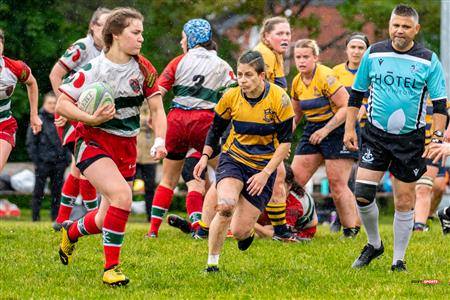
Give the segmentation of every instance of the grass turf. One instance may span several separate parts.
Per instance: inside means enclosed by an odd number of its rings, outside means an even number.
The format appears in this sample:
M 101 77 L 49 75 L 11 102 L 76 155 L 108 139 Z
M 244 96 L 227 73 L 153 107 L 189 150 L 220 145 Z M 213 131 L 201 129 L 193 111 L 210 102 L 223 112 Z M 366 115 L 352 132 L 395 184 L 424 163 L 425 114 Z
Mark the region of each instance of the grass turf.
M 392 257 L 392 217 L 383 217 L 380 231 L 386 248 L 384 256 L 362 270 L 352 270 L 350 266 L 366 242 L 365 233 L 352 240 L 341 240 L 339 234 L 331 234 L 326 226 L 320 226 L 316 238 L 310 244 L 287 244 L 266 240 L 256 240 L 249 250 L 242 252 L 237 249 L 236 241 L 227 239 L 220 261 L 220 273 L 207 275 L 202 272 L 207 259 L 207 241 L 196 241 L 177 230 L 163 225 L 158 239 L 143 239 L 148 226 L 143 217 L 132 217 L 128 225 L 121 257 L 123 272 L 132 280 L 128 286 L 120 288 L 111 288 L 102 284 L 103 252 L 100 235 L 81 238 L 77 245 L 72 265 L 65 266 L 60 263 L 58 256 L 60 234 L 50 231 L 51 222 L 31 223 L 26 215 L 19 220 L 0 220 L 0 299 L 104 299 L 142 299 L 147 298 L 170 299 L 300 299 L 382 299 L 386 298 L 407 299 L 443 299 L 448 292 L 450 276 L 449 269 L 449 238 L 443 237 L 437 222 L 428 233 L 414 234 L 406 257 L 408 273 L 389 273 Z M 429 285 L 414 283 L 424 279 L 439 279 L 441 284 Z

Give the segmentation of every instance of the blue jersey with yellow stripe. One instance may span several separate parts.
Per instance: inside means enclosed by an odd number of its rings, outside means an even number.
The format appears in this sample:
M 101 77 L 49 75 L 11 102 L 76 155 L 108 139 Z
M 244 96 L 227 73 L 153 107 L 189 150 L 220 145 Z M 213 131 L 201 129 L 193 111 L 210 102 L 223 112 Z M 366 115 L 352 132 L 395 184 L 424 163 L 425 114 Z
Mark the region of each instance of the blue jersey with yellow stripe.
M 425 127 L 426 103 L 427 90 L 432 101 L 447 99 L 443 69 L 435 53 L 416 43 L 408 52 L 399 52 L 394 49 L 390 39 L 370 46 L 363 56 L 352 88 L 357 91 L 366 92 L 371 87 L 367 113 L 369 122 L 376 127 L 388 133 L 395 134 L 404 134 Z
M 226 120 L 232 120 L 232 126 L 230 132 L 225 144 L 222 148 L 222 152 L 228 154 L 237 161 L 243 164 L 261 171 L 270 160 L 279 144 L 277 137 L 277 125 L 290 119 L 294 116 L 293 108 L 289 97 L 281 87 L 266 81 L 264 94 L 261 100 L 255 103 L 250 103 L 242 94 L 240 87 L 230 88 L 223 96 L 216 106 L 215 111 L 220 117 Z
M 299 101 L 298 105 L 304 114 L 307 121 L 312 122 L 323 122 L 332 118 L 337 110 L 337 107 L 330 99 L 342 85 L 336 78 L 332 70 L 324 65 L 317 64 L 314 71 L 312 80 L 307 86 L 303 81 L 300 73 L 294 78 L 291 91 L 291 95 L 294 100 Z
M 333 71 L 335 75 L 339 82 L 341 82 L 344 86 L 349 94 L 350 94 L 352 87 L 354 81 L 356 77 L 357 69 L 352 69 L 348 68 L 348 62 L 347 62 L 335 66 L 334 68 L 333 66 Z M 367 115 L 365 114 L 361 117 L 360 123 L 360 127 L 364 127 L 367 119 Z M 367 108 L 368 98 L 369 94 L 367 91 L 364 96 L 362 104 Z
M 284 63 L 283 57 L 281 54 L 277 54 L 264 44 L 261 41 L 253 50 L 260 52 L 263 57 L 265 65 L 265 69 L 266 77 L 268 81 L 276 84 L 284 89 L 287 89 L 287 80 L 286 80 L 283 67 Z

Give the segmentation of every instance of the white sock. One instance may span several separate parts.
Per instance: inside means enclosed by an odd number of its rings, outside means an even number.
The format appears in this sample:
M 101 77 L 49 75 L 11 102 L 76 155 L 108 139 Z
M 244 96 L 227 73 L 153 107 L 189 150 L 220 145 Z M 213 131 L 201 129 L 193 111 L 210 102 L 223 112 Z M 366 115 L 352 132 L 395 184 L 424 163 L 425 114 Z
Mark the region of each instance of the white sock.
M 367 236 L 368 240 L 368 243 L 375 247 L 375 249 L 381 248 L 381 240 L 378 226 L 379 210 L 377 204 L 375 199 L 375 201 L 366 206 L 361 206 L 357 205 L 362 222 L 366 231 Z
M 399 260 L 404 260 L 405 253 L 408 246 L 409 242 L 412 232 L 414 221 L 414 210 L 403 212 L 395 210 L 393 226 L 394 236 L 394 246 L 393 265 Z
M 219 262 L 219 255 L 208 255 L 208 260 L 207 264 L 208 266 L 212 265 L 216 265 L 217 266 Z

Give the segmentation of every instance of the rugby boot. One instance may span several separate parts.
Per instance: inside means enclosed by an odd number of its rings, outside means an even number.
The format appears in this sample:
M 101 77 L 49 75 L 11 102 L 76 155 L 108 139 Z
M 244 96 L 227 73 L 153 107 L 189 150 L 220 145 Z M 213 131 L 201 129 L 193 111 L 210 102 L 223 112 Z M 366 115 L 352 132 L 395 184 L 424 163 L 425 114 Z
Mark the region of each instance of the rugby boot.
M 401 260 L 397 260 L 395 264 L 391 266 L 391 271 L 394 272 L 407 272 L 406 264 L 405 262 Z
M 255 233 L 253 231 L 252 234 L 250 236 L 243 240 L 238 240 L 238 246 L 239 250 L 244 251 L 248 249 L 252 243 L 253 242 Z
M 73 221 L 67 220 L 69 221 L 65 221 L 62 223 L 61 232 L 62 238 L 59 251 L 59 256 L 62 263 L 62 264 L 67 265 L 71 263 L 73 252 L 75 249 L 75 242 L 71 241 L 68 235 L 68 231 L 70 227 L 73 223 Z
M 382 241 L 379 249 L 375 249 L 371 244 L 367 244 L 363 249 L 360 255 L 354 262 L 352 265 L 352 268 L 361 268 L 366 266 L 369 265 L 372 260 L 380 256 L 384 253 L 384 247 Z
M 129 283 L 129 278 L 127 278 L 121 271 L 120 269 L 117 265 L 112 268 L 104 271 L 102 282 L 111 286 L 123 286 Z
M 204 273 L 215 273 L 219 272 L 219 269 L 217 265 L 209 265 L 204 269 Z
M 448 217 L 445 213 L 445 208 L 438 211 L 438 215 L 442 228 L 444 236 L 450 233 L 450 217 Z
M 208 237 L 209 232 L 203 228 L 201 226 L 200 228 L 193 232 L 192 234 L 192 238 L 197 239 L 195 240 L 207 239 Z
M 187 234 L 191 233 L 191 227 L 190 223 L 186 220 L 179 216 L 174 214 L 171 214 L 167 216 L 167 221 L 170 226 L 175 227 L 179 229 L 183 232 Z
M 308 242 L 312 240 L 308 238 L 302 238 L 291 232 L 287 231 L 281 235 L 274 234 L 272 237 L 273 240 L 284 242 L 291 243 Z

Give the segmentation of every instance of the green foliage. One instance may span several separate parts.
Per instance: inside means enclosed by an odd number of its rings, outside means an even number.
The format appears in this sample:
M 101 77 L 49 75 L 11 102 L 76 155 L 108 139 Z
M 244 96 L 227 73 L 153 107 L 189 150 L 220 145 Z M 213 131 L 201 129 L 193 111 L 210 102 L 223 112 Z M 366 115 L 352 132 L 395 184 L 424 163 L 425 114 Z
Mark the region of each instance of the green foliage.
M 0 221 L 0 268 L 2 272 L 0 279 L 0 294 L 2 299 L 245 299 L 444 299 L 448 291 L 448 244 L 437 223 L 433 225 L 431 232 L 414 234 L 406 255 L 409 273 L 392 273 L 388 271 L 391 263 L 393 250 L 392 217 L 382 217 L 380 230 L 386 249 L 384 255 L 362 271 L 349 268 L 367 240 L 364 233 L 352 240 L 340 240 L 338 234 L 331 234 L 327 226 L 319 226 L 316 238 L 309 244 L 284 244 L 269 240 L 258 240 L 245 252 L 238 251 L 235 239 L 227 239 L 220 260 L 220 274 L 203 274 L 202 269 L 206 266 L 207 252 L 207 241 L 197 241 L 164 223 L 158 239 L 147 239 L 143 237 L 149 228 L 143 217 L 132 216 L 127 228 L 121 256 L 122 271 L 132 280 L 126 288 L 111 288 L 102 284 L 103 252 L 100 235 L 81 238 L 77 244 L 72 264 L 64 267 L 58 259 L 58 246 L 61 234 L 51 232 L 50 222 L 33 223 L 25 221 L 30 218 L 28 211 L 25 216 L 17 221 Z M 422 279 L 439 279 L 441 284 L 429 286 L 411 282 Z M 42 213 L 43 219 L 49 215 Z
M 419 21 L 421 29 L 416 39 L 428 47 L 439 55 L 440 37 L 440 1 L 408 0 L 410 1 L 400 0 L 385 1 L 373 0 L 345 0 L 343 3 L 337 6 L 338 10 L 345 20 L 344 24 L 350 31 L 360 31 L 368 23 L 373 23 L 375 26 L 375 33 L 377 41 L 388 37 L 388 25 L 391 13 L 395 5 L 402 3 L 409 5 L 415 8 L 419 14 Z

